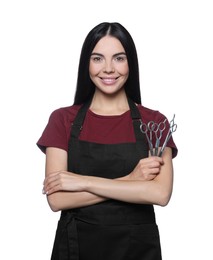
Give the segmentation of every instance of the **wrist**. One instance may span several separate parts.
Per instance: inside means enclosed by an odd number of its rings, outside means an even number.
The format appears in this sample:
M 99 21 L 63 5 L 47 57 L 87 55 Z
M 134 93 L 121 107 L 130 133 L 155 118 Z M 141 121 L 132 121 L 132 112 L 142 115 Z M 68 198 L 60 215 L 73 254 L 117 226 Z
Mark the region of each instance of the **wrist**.
M 91 181 L 92 183 L 91 178 L 91 176 L 82 176 L 83 180 L 82 185 L 83 183 L 82 187 L 83 191 L 89 191 L 91 186 Z
M 130 174 L 126 175 L 117 179 L 118 180 L 130 180 Z

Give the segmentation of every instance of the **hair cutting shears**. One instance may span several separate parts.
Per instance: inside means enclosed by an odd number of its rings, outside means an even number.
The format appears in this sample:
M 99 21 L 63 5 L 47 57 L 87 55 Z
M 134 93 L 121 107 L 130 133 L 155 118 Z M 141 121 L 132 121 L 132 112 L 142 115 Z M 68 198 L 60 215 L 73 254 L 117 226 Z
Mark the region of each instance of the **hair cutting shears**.
M 151 121 L 147 124 L 143 123 L 140 119 L 141 123 L 140 128 L 141 132 L 145 134 L 146 135 L 146 139 L 147 139 L 150 151 L 150 153 L 153 157 L 154 153 L 153 149 L 152 136 L 152 128 L 153 124 L 156 124 L 152 121 Z M 149 137 L 148 135 L 148 131 L 150 135 Z
M 172 135 L 172 133 L 176 131 L 177 127 L 177 124 L 174 123 L 175 113 L 173 117 L 173 118 L 170 122 L 170 126 L 166 137 L 164 142 L 161 148 L 158 156 L 161 157 L 163 153 L 163 151 L 164 151 L 167 144 Z
M 154 155 L 157 156 L 158 154 L 159 147 L 161 138 L 162 138 L 162 134 L 166 127 L 166 118 L 164 121 L 159 123 L 160 124 L 155 123 L 153 126 L 153 130 L 155 134 L 156 139 L 155 146 L 155 151 Z
M 148 142 L 149 147 L 151 156 L 157 156 L 161 157 L 169 140 L 171 137 L 173 132 L 175 132 L 177 128 L 177 124 L 174 123 L 175 114 L 169 124 L 169 129 L 163 144 L 161 148 L 160 148 L 160 141 L 162 137 L 163 132 L 166 128 L 166 123 L 167 119 L 159 123 L 156 123 L 153 121 L 148 122 L 148 124 L 146 124 L 141 121 L 140 129 L 142 133 L 144 133 Z M 155 147 L 153 147 L 153 142 L 152 138 L 153 136 L 153 132 L 155 135 L 155 139 L 156 139 L 155 143 Z M 159 152 L 159 147 L 160 149 L 160 151 Z

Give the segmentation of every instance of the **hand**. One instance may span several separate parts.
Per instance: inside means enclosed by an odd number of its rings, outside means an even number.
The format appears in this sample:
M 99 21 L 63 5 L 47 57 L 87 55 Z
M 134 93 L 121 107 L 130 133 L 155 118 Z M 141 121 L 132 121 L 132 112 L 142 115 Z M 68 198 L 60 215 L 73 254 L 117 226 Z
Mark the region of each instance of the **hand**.
M 43 183 L 44 187 L 43 188 L 43 193 L 47 195 L 49 195 L 55 192 L 60 191 L 83 191 L 87 181 L 86 180 L 85 176 L 80 175 L 65 171 L 56 171 L 58 172 L 53 172 L 48 174 Z
M 160 172 L 161 165 L 163 164 L 163 159 L 159 157 L 155 156 L 152 156 L 147 158 L 141 159 L 134 169 L 128 176 L 131 180 L 136 180 L 149 181 L 154 179 Z

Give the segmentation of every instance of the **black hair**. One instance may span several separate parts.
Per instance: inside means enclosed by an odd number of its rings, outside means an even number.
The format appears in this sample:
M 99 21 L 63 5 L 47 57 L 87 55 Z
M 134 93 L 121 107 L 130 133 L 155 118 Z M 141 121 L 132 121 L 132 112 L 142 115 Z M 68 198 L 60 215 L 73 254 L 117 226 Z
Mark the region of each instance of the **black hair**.
M 137 54 L 136 48 L 133 40 L 129 32 L 119 23 L 115 22 L 113 23 L 103 22 L 93 28 L 88 34 L 83 44 L 80 57 L 78 72 L 77 83 L 74 101 L 74 104 L 82 104 L 88 100 L 92 97 L 95 91 L 95 86 L 90 78 L 89 73 L 89 67 L 90 57 L 93 50 L 98 41 L 102 38 L 107 35 L 113 36 L 119 40 L 124 48 L 127 56 L 129 71 L 129 75 L 124 87 L 127 95 L 130 98 L 136 103 L 141 104 L 140 84 L 139 79 L 139 70 Z

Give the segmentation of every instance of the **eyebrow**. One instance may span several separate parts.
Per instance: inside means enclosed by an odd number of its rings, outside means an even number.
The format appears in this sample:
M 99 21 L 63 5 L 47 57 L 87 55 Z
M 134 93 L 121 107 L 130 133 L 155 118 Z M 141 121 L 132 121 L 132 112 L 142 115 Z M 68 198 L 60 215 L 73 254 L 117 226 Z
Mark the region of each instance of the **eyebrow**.
M 94 52 L 95 53 L 91 53 L 91 56 L 95 55 L 103 57 L 105 56 L 103 54 Z M 119 52 L 121 53 L 117 53 L 112 56 L 115 57 L 121 55 L 126 55 L 126 53 L 124 52 Z

